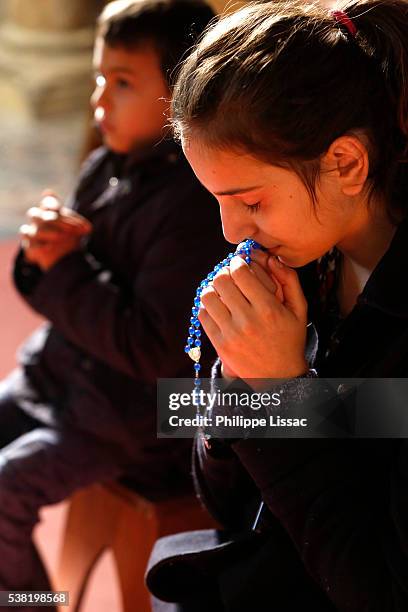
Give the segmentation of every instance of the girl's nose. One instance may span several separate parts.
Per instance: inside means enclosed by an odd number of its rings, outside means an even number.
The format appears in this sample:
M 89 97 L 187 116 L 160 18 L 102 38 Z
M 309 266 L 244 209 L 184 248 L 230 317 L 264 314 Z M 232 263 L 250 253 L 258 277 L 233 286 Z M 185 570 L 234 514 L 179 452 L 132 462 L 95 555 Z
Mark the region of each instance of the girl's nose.
M 220 203 L 220 208 L 223 231 L 225 237 L 227 241 L 232 243 L 237 244 L 248 238 L 252 238 L 258 232 L 255 223 L 246 216 L 240 204 L 236 202 L 230 203 Z

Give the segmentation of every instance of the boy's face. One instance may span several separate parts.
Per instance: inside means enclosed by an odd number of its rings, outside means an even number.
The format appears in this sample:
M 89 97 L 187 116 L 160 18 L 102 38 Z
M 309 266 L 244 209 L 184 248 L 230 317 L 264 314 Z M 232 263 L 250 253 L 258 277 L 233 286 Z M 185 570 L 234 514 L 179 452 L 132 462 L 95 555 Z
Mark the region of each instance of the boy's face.
M 94 111 L 94 117 L 102 132 L 105 144 L 112 150 L 119 153 L 128 153 L 132 147 L 163 137 L 163 127 L 168 123 L 168 114 L 170 93 L 161 70 L 159 56 L 152 44 L 141 44 L 140 48 L 129 50 L 122 47 L 110 47 L 104 43 L 103 39 L 98 38 L 95 45 L 94 58 L 94 67 L 96 74 L 96 85 L 91 101 Z

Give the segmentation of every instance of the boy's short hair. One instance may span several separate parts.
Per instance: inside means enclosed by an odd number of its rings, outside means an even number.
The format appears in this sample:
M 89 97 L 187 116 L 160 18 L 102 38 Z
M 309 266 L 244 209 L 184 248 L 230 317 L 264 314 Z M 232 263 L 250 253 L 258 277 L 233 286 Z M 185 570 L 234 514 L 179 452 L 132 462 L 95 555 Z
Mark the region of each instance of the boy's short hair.
M 198 38 L 215 16 L 213 9 L 203 0 L 116 0 L 109 3 L 102 12 L 98 20 L 97 36 L 102 37 L 106 44 L 111 47 L 121 47 L 131 50 L 136 49 L 143 43 L 151 41 L 159 54 L 161 69 L 170 88 L 176 80 L 176 68 L 188 50 L 194 45 Z

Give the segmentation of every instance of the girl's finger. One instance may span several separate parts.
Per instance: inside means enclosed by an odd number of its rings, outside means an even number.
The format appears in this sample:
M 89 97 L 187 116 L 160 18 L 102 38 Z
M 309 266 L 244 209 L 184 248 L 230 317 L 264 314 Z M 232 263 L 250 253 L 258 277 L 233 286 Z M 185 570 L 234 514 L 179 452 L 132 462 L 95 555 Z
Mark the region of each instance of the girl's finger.
M 268 259 L 270 255 L 266 252 L 259 249 L 253 249 L 251 252 L 251 258 L 252 262 L 256 262 L 267 270 L 268 269 L 267 262 Z
M 282 287 L 284 299 L 284 303 L 295 315 L 298 319 L 302 320 L 306 318 L 307 314 L 307 304 L 299 279 L 297 272 L 293 269 L 286 266 L 275 257 L 270 257 L 268 264 L 271 270 Z
M 225 266 L 214 278 L 212 284 L 216 292 L 231 314 L 236 320 L 240 320 L 240 314 L 248 314 L 250 307 L 250 305 L 248 301 L 236 285 L 231 276 L 229 268 Z
M 272 291 L 280 302 L 283 303 L 283 294 L 282 287 L 272 273 L 268 265 L 268 259 L 270 258 L 270 254 L 258 249 L 251 251 L 251 260 L 250 269 L 254 271 L 259 280 L 263 283 L 266 288 Z
M 209 314 L 204 308 L 200 308 L 198 317 L 202 326 L 204 331 L 214 347 L 217 343 L 217 342 L 221 335 L 221 330 Z
M 209 315 L 214 321 L 220 329 L 220 330 L 231 321 L 231 313 L 227 307 L 222 301 L 213 286 L 210 286 L 205 288 L 201 295 L 201 301 L 205 309 Z
M 250 265 L 250 269 L 267 290 L 276 295 L 277 285 L 274 281 L 271 275 L 266 272 L 264 267 L 260 265 L 256 261 L 252 261 Z
M 274 305 L 280 309 L 281 307 L 281 303 L 271 291 L 265 287 L 251 270 L 244 260 L 239 257 L 235 257 L 231 260 L 230 267 L 230 273 L 234 282 L 249 302 L 253 308 L 263 311 L 267 307 Z

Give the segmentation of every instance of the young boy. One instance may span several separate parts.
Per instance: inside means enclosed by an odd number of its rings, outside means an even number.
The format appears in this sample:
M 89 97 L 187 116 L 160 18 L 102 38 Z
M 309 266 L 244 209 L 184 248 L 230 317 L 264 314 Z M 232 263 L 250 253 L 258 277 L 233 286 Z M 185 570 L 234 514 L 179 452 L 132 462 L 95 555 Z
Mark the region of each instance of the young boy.
M 15 261 L 15 285 L 27 303 L 49 321 L 27 341 L 21 352 L 21 365 L 0 386 L 0 590 L 49 590 L 49 582 L 30 538 L 41 507 L 64 499 L 77 489 L 97 481 L 126 477 L 141 495 L 153 500 L 187 492 L 190 487 L 190 441 L 156 439 L 156 378 L 161 377 L 191 377 L 192 365 L 184 353 L 184 336 L 195 286 L 226 252 L 215 203 L 195 178 L 178 145 L 169 137 L 167 112 L 176 65 L 212 17 L 212 10 L 200 0 L 121 0 L 108 5 L 100 18 L 95 50 L 96 88 L 91 100 L 106 145 L 93 153 L 85 164 L 68 210 L 49 195 L 29 213 L 29 223 L 22 228 L 22 248 Z

